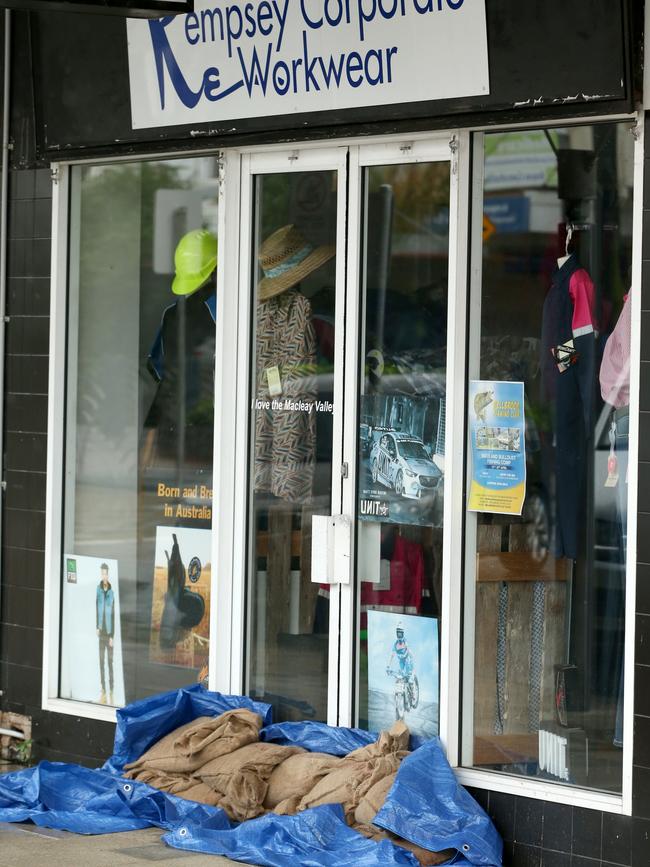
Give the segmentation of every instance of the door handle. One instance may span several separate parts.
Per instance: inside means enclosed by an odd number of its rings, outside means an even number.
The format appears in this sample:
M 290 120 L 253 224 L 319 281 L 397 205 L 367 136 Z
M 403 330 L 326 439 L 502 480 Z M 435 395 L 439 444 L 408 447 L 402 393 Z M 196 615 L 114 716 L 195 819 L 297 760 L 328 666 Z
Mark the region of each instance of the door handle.
M 311 582 L 316 583 L 330 583 L 349 584 L 351 579 L 352 539 L 352 523 L 348 515 L 313 515 L 312 520 L 312 551 Z

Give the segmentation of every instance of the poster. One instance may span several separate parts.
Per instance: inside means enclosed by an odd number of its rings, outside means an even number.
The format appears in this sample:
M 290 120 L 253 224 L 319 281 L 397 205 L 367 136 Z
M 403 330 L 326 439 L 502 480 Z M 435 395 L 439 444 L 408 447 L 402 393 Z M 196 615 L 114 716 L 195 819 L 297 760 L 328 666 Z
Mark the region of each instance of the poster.
M 359 465 L 360 471 L 358 512 L 360 520 L 432 526 L 442 526 L 444 459 L 444 401 L 434 398 L 416 397 L 400 394 L 377 394 L 362 396 L 359 438 Z
M 468 509 L 472 511 L 514 515 L 521 515 L 525 498 L 526 478 L 524 392 L 523 382 L 471 381 L 469 396 L 469 431 L 471 442 L 471 483 Z
M 125 704 L 119 592 L 118 560 L 65 553 L 63 562 L 61 670 L 60 698 L 103 704 L 119 707 Z
M 208 662 L 211 573 L 211 530 L 186 527 L 156 526 L 156 539 L 150 638 L 150 661 L 171 664 L 191 668 L 200 668 Z
M 370 730 L 379 731 L 389 728 L 398 719 L 403 719 L 411 733 L 426 738 L 437 737 L 439 726 L 439 674 L 438 621 L 433 618 L 368 610 L 368 723 Z

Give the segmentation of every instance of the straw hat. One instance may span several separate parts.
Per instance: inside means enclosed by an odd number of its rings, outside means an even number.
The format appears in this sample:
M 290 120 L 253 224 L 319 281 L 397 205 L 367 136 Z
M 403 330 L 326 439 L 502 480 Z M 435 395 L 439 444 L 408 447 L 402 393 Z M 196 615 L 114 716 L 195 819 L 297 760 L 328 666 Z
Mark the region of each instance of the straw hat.
M 309 243 L 294 225 L 287 225 L 277 230 L 262 243 L 258 255 L 259 263 L 265 275 L 258 284 L 258 299 L 264 301 L 279 294 L 292 287 L 335 255 L 335 246 L 325 245 L 315 248 Z

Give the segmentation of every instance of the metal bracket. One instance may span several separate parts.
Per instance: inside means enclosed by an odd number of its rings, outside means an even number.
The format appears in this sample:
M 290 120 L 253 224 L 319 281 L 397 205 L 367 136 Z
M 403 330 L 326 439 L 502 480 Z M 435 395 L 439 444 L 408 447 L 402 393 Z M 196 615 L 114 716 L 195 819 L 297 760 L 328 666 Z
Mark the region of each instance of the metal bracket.
M 413 147 L 411 143 L 405 143 L 401 145 L 399 149 L 402 154 L 407 155 L 411 153 Z
M 637 121 L 634 125 L 630 127 L 630 132 L 633 137 L 635 141 L 639 141 L 641 134 L 641 124 Z
M 225 167 L 224 152 L 220 150 L 217 155 L 217 180 L 220 187 L 223 184 L 225 179 Z
M 451 160 L 451 166 L 452 174 L 455 175 L 457 174 L 457 165 L 458 159 L 459 141 L 455 133 L 449 140 L 449 147 L 452 155 Z
M 347 462 L 343 462 L 341 465 L 341 478 L 346 479 L 348 478 L 349 472 L 349 466 Z
M 50 172 L 50 176 L 53 183 L 53 184 L 58 185 L 59 181 L 59 170 L 58 166 L 56 166 L 51 168 Z
M 289 154 L 288 159 L 290 162 L 294 162 L 298 160 L 300 155 L 298 150 L 294 150 Z

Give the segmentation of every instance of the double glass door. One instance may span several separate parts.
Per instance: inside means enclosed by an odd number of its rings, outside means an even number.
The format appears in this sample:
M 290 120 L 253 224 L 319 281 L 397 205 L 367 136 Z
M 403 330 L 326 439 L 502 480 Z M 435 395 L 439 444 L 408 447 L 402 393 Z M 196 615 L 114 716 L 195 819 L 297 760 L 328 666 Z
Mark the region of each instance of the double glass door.
M 235 528 L 235 573 L 240 576 L 241 609 L 232 615 L 243 622 L 243 656 L 239 667 L 245 692 L 273 705 L 276 720 L 311 719 L 378 730 L 403 717 L 413 732 L 428 738 L 439 733 L 440 650 L 445 624 L 444 570 L 449 567 L 445 528 L 449 475 L 446 442 L 451 420 L 448 396 L 450 298 L 454 296 L 455 217 L 458 188 L 454 141 L 447 137 L 406 143 L 248 154 L 242 156 L 240 257 L 239 428 L 236 476 L 245 480 L 246 499 Z

